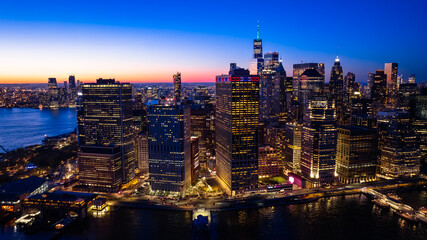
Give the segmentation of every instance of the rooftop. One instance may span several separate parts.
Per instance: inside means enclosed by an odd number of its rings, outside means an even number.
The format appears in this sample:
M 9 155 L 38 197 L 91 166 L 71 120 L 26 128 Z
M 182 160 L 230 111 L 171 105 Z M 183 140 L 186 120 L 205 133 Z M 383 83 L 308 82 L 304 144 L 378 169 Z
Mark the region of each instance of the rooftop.
M 30 193 L 37 189 L 47 181 L 46 179 L 34 176 L 26 178 L 17 180 L 16 180 L 10 183 L 0 186 L 0 193 L 18 193 L 16 194 Z
M 30 197 L 27 199 L 45 199 L 57 201 L 75 201 L 81 199 L 85 200 L 83 201 L 88 201 L 95 198 L 98 195 L 91 193 L 74 192 L 60 191 L 54 191 L 56 192 L 52 192 L 41 194 L 37 194 Z

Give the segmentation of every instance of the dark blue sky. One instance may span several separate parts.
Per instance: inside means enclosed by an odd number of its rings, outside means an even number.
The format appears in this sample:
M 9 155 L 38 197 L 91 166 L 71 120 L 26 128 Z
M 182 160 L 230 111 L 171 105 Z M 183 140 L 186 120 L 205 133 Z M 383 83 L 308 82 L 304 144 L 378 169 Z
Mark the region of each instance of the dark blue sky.
M 357 81 L 366 81 L 368 72 L 383 68 L 385 62 L 399 62 L 399 71 L 405 78 L 412 73 L 416 74 L 418 82 L 427 81 L 427 73 L 424 69 L 427 62 L 427 19 L 426 15 L 427 1 L 421 0 L 389 1 L 293 1 L 63 1 L 3 1 L 0 6 L 0 50 L 3 54 L 0 63 L 13 70 L 3 73 L 0 69 L 0 82 L 22 79 L 29 81 L 35 68 L 28 67 L 26 63 L 43 62 L 34 79 L 41 79 L 45 75 L 75 73 L 89 79 L 98 74 L 114 74 L 132 81 L 169 80 L 169 74 L 178 69 L 192 81 L 214 81 L 214 75 L 225 72 L 231 60 L 246 68 L 251 54 L 252 41 L 256 34 L 256 20 L 260 20 L 261 34 L 265 51 L 279 51 L 289 75 L 292 70 L 292 64 L 300 62 L 324 62 L 328 73 L 333 63 L 335 56 L 339 55 L 345 72 L 355 72 Z M 125 59 L 126 71 L 109 72 L 110 66 L 122 64 Z M 58 61 L 62 50 L 76 58 L 75 62 L 68 59 Z M 79 66 L 77 59 L 86 59 L 85 66 Z M 131 66 L 146 66 L 132 72 Z M 86 49 L 75 56 L 76 49 Z M 49 57 L 52 61 L 51 68 L 43 67 L 49 64 Z M 146 53 L 142 59 L 135 55 Z M 114 63 L 116 58 L 122 58 L 120 62 Z M 116 53 L 109 55 L 112 48 Z M 95 53 L 100 59 L 93 59 Z M 9 62 L 9 54 L 14 56 Z

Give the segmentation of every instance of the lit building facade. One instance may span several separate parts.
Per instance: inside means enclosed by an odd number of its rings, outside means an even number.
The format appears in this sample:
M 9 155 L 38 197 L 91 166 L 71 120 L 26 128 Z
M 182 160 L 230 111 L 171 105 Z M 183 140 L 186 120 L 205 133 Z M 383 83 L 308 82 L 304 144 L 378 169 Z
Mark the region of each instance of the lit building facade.
M 199 177 L 200 166 L 199 153 L 199 137 L 197 136 L 191 136 L 190 141 L 191 139 L 191 183 L 194 184 L 196 183 Z
M 333 66 L 331 72 L 329 84 L 329 90 L 331 97 L 334 102 L 336 110 L 337 119 L 337 123 L 340 125 L 345 125 L 344 108 L 343 103 L 344 105 L 344 97 L 343 84 L 344 86 L 343 77 L 343 72 L 338 55 L 336 59 Z
M 385 63 L 384 72 L 385 76 L 386 74 L 387 82 L 387 94 L 389 99 L 389 103 L 394 97 L 394 93 L 398 90 L 397 85 L 398 67 L 398 63 Z
M 184 192 L 191 182 L 191 153 L 190 130 L 190 109 L 188 105 L 183 105 L 179 103 L 174 103 L 170 105 L 162 105 L 158 104 L 148 106 L 148 119 L 149 133 L 148 137 L 149 145 L 149 179 L 152 191 Z
M 421 153 L 415 130 L 410 124 L 408 115 L 404 113 L 398 113 L 388 120 L 389 122 L 383 134 L 381 141 L 381 149 L 380 166 L 381 174 L 391 177 L 410 177 L 419 175 L 420 171 L 420 165 Z
M 345 184 L 366 182 L 375 180 L 376 176 L 377 160 L 377 136 L 376 129 L 353 126 L 343 127 L 338 128 L 337 148 L 336 167 L 336 171 L 339 181 Z
M 201 165 L 206 165 L 209 159 L 214 156 L 215 152 L 215 142 L 214 119 L 215 121 L 214 112 L 214 108 L 212 104 L 207 103 L 205 104 L 191 104 L 191 136 L 199 136 L 199 143 L 200 155 L 199 157 Z
M 136 142 L 137 140 L 137 161 L 138 165 L 137 165 L 140 172 L 144 173 L 148 173 L 149 171 L 149 153 L 148 140 L 148 136 L 146 133 L 142 133 L 137 136 Z
M 262 39 L 260 39 L 259 32 L 259 21 L 257 24 L 257 36 L 255 40 L 254 38 L 253 45 L 253 60 L 250 67 L 251 74 L 256 74 L 260 75 L 264 65 L 263 52 L 262 43 Z
M 177 73 L 173 75 L 173 80 L 174 92 L 174 96 L 177 102 L 181 100 L 182 93 L 181 78 L 181 74 L 182 73 L 178 72 Z
M 324 75 L 320 74 L 316 69 L 309 68 L 302 73 L 298 78 L 298 93 L 297 91 L 298 96 L 299 110 L 300 115 L 298 119 L 300 121 L 302 120 L 302 116 L 305 114 L 305 110 L 307 107 L 312 96 L 323 91 L 324 85 Z
M 259 164 L 258 168 L 259 174 L 259 179 L 272 177 L 280 175 L 279 174 L 279 166 L 277 152 L 275 149 L 269 146 L 261 146 L 263 147 L 259 147 L 259 161 L 258 159 Z
M 80 105 L 78 109 L 78 139 L 80 150 L 78 154 L 79 158 L 79 168 L 80 182 L 94 190 L 105 191 L 117 191 L 120 185 L 130 182 L 135 177 L 135 165 L 136 159 L 134 146 L 132 124 L 133 124 L 132 105 L 132 89 L 130 84 L 117 82 L 113 79 L 98 79 L 96 83 L 85 84 L 81 85 L 82 96 L 80 96 Z
M 373 82 L 371 92 L 371 98 L 374 102 L 383 106 L 386 104 L 387 92 L 387 77 L 384 72 L 383 70 L 377 70 L 373 77 Z
M 301 172 L 304 178 L 306 178 L 308 187 L 315 187 L 325 183 L 332 183 L 335 179 L 335 169 L 336 147 L 337 135 L 335 111 L 333 104 L 327 100 L 327 97 L 322 94 L 316 96 L 312 96 L 305 113 L 302 131 L 301 156 Z
M 258 149 L 259 115 L 259 76 L 255 75 L 250 75 L 248 70 L 232 67 L 228 75 L 221 75 L 216 77 L 216 113 L 215 117 L 216 125 L 215 129 L 216 145 L 216 159 L 217 175 L 221 182 L 227 194 L 234 194 L 258 187 Z
M 302 128 L 302 124 L 295 121 L 291 123 L 286 124 L 285 137 L 285 167 L 290 171 L 296 173 L 301 173 L 301 166 L 300 168 L 301 161 L 301 150 Z

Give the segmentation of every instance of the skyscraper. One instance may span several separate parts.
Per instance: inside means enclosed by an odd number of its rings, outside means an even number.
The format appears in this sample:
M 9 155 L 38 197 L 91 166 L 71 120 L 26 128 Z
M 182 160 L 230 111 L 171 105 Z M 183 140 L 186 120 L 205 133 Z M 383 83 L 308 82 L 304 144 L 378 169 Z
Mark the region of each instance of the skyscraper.
M 70 75 L 69 78 L 69 89 L 72 90 L 76 89 L 76 84 L 75 77 L 74 75 Z
M 306 178 L 308 187 L 316 187 L 326 183 L 332 183 L 335 179 L 335 162 L 336 152 L 337 130 L 335 124 L 335 111 L 334 107 L 324 94 L 317 94 L 310 98 L 309 105 L 305 112 L 302 133 L 301 158 L 301 171 L 304 178 Z
M 373 83 L 371 91 L 371 97 L 373 101 L 381 105 L 385 105 L 386 104 L 387 90 L 387 77 L 384 72 L 383 70 L 377 70 L 373 77 Z
M 238 68 L 232 68 L 228 75 L 220 75 L 216 77 L 216 135 L 216 152 L 217 174 L 227 194 L 235 194 L 258 186 L 258 138 L 259 116 L 259 76 L 249 74 L 249 70 Z
M 347 94 L 352 94 L 354 90 L 355 86 L 355 74 L 351 72 L 348 72 L 344 79 L 344 92 Z
M 78 154 L 80 178 L 81 183 L 96 191 L 117 191 L 121 185 L 129 182 L 134 178 L 135 162 L 135 156 L 132 127 L 133 118 L 132 113 L 132 89 L 130 84 L 117 82 L 113 79 L 98 79 L 96 83 L 82 84 L 82 95 L 80 99 L 80 107 L 78 110 L 78 138 L 80 149 Z
M 48 85 L 49 103 L 49 107 L 54 108 L 58 108 L 59 106 L 59 98 L 57 82 L 56 78 L 49 78 L 48 81 Z
M 170 104 L 158 104 L 148 106 L 149 131 L 149 173 L 151 189 L 154 191 L 184 192 L 187 187 L 191 182 L 191 153 L 190 130 L 190 109 L 188 105 L 183 105 L 178 102 Z
M 285 133 L 285 168 L 295 173 L 301 173 L 301 166 L 300 168 L 301 161 L 301 150 L 302 128 L 302 124 L 295 121 L 291 123 L 286 124 Z
M 199 148 L 199 137 L 197 136 L 191 136 L 190 141 L 191 139 L 191 183 L 194 184 L 196 183 L 199 177 L 200 166 L 199 153 L 200 153 Z
M 415 74 L 410 74 L 412 75 L 409 75 L 408 83 L 415 83 Z
M 260 39 L 259 32 L 259 20 L 257 23 L 257 36 L 255 40 L 254 38 L 253 45 L 253 60 L 252 65 L 250 70 L 251 72 L 251 74 L 255 74 L 255 70 L 256 70 L 256 74 L 260 75 L 263 68 L 264 62 L 263 58 L 262 39 Z
M 278 68 L 279 64 L 279 53 L 277 52 L 269 52 L 264 54 L 264 69 L 274 69 L 274 70 Z
M 334 102 L 336 110 L 337 120 L 338 124 L 341 125 L 345 125 L 344 112 L 344 105 L 343 76 L 343 72 L 338 55 L 336 58 L 333 66 L 331 72 L 329 84 L 329 91 L 331 95 L 331 97 Z
M 280 175 L 279 174 L 279 166 L 277 154 L 277 150 L 269 146 L 261 146 L 263 147 L 259 147 L 259 178 L 266 178 L 276 176 Z
M 371 71 L 369 74 L 368 72 L 367 87 L 368 92 L 367 90 L 367 93 L 369 94 L 367 94 L 369 98 L 372 98 L 372 91 L 374 79 L 374 75 Z
M 148 173 L 149 171 L 149 153 L 148 140 L 148 136 L 145 132 L 140 134 L 139 134 L 136 140 L 137 146 L 137 165 L 140 172 L 144 173 Z
M 387 105 L 391 107 L 396 107 L 397 103 L 397 98 L 398 98 L 397 94 L 398 88 L 397 78 L 398 72 L 398 63 L 385 63 L 384 71 L 386 75 L 387 81 Z
M 324 83 L 324 75 L 320 74 L 316 69 L 308 68 L 298 77 L 297 82 L 298 82 L 296 94 L 298 95 L 299 110 L 298 111 L 299 117 L 298 115 L 298 120 L 301 121 L 307 107 L 311 98 L 314 93 L 318 93 L 323 91 Z
M 299 85 L 298 78 L 308 69 L 315 69 L 318 73 L 324 77 L 325 74 L 324 65 L 323 63 L 301 63 L 299 64 L 294 64 L 293 67 L 293 89 L 294 93 L 293 94 L 293 98 L 294 100 L 298 100 L 299 94 Z
M 181 74 L 182 73 L 178 72 L 177 73 L 173 75 L 174 94 L 176 101 L 180 101 L 181 99 L 182 92 L 181 85 Z
M 387 76 L 387 93 L 391 93 L 395 90 L 397 90 L 397 83 L 398 67 L 398 63 L 385 63 L 384 72 Z
M 377 136 L 376 129 L 353 126 L 346 127 L 342 127 L 338 128 L 336 173 L 337 171 L 339 181 L 346 184 L 353 183 L 357 183 L 375 180 L 377 163 Z
M 409 177 L 418 175 L 420 171 L 420 164 L 421 154 L 419 144 L 417 141 L 417 137 L 414 129 L 409 122 L 409 115 L 405 113 L 398 113 L 394 118 L 390 118 L 388 125 L 382 137 L 380 164 L 381 173 L 390 177 Z
M 285 92 L 284 86 L 286 78 L 286 72 L 283 67 L 282 62 L 278 60 L 278 52 L 272 53 L 265 53 L 265 63 L 264 68 L 262 71 L 260 86 L 260 117 L 262 121 L 268 120 L 268 119 L 276 116 L 276 120 L 270 119 L 270 121 L 277 122 L 277 115 L 283 112 L 282 105 L 284 105 L 282 102 L 285 95 L 284 90 Z

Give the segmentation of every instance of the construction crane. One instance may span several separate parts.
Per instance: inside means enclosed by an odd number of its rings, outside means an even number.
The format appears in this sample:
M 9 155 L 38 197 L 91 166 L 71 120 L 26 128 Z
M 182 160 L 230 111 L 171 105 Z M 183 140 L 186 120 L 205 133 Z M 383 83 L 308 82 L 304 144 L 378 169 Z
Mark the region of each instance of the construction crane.
M 4 147 L 0 145 L 0 147 L 5 153 L 9 153 L 8 152 Z

